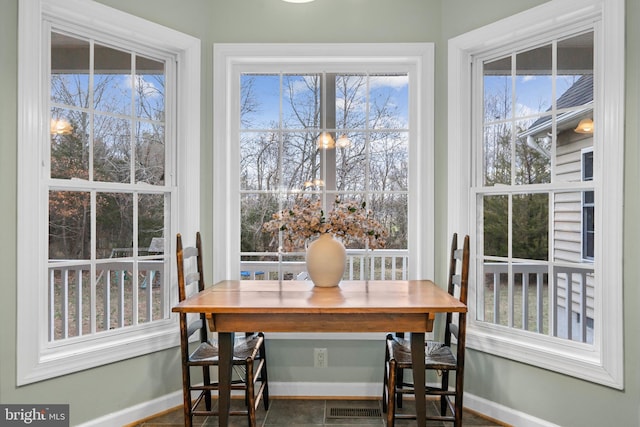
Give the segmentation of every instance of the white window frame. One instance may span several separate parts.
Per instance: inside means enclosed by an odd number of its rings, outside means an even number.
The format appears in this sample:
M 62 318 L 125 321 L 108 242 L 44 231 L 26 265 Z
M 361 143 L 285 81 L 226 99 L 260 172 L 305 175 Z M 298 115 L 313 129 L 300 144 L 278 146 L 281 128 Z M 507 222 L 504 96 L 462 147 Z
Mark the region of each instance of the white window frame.
M 474 57 L 499 49 L 508 49 L 551 37 L 572 27 L 581 28 L 591 25 L 595 30 L 595 39 L 597 79 L 594 83 L 598 127 L 594 134 L 594 174 L 597 178 L 596 205 L 602 207 L 596 214 L 596 259 L 594 264 L 597 282 L 595 299 L 594 340 L 592 345 L 509 329 L 482 322 L 476 322 L 475 307 L 470 303 L 467 346 L 478 350 L 619 389 L 623 389 L 623 321 L 622 308 L 623 278 L 622 274 L 623 242 L 624 54 L 625 0 L 553 0 L 537 7 L 449 40 L 448 81 L 448 172 L 448 206 L 449 230 L 474 234 L 476 220 L 470 192 L 473 151 L 472 141 L 477 124 L 472 123 L 473 109 L 481 108 L 481 103 L 472 106 L 473 73 L 471 67 Z M 470 301 L 476 301 L 475 280 L 470 285 Z M 473 263 L 470 277 L 476 277 L 477 266 Z M 606 143 L 606 150 L 599 145 Z
M 434 48 L 433 43 L 384 44 L 214 44 L 214 159 L 213 231 L 217 244 L 226 250 L 219 251 L 213 261 L 213 281 L 232 278 L 239 279 L 240 269 L 240 213 L 239 128 L 240 96 L 239 92 L 240 72 L 262 72 L 266 67 L 277 72 L 317 72 L 319 63 L 328 72 L 392 71 L 402 73 L 407 72 L 410 80 L 409 117 L 411 132 L 409 138 L 409 229 L 409 278 L 433 277 L 434 268 Z M 372 334 L 323 334 L 324 338 L 339 339 L 370 338 Z M 306 334 L 275 334 L 281 338 L 313 338 Z
M 50 343 L 48 339 L 47 279 L 48 217 L 47 187 L 41 184 L 48 170 L 49 118 L 48 65 L 49 36 L 45 32 L 51 22 L 82 33 L 110 35 L 116 40 L 135 40 L 138 45 L 151 47 L 175 58 L 178 75 L 175 100 L 175 123 L 169 141 L 174 141 L 173 159 L 176 176 L 166 177 L 175 183 L 170 211 L 171 230 L 177 230 L 186 235 L 195 235 L 199 222 L 200 81 L 200 40 L 94 2 L 75 0 L 19 0 L 18 162 L 17 333 L 17 385 L 23 385 L 172 347 L 179 344 L 176 317 L 79 340 L 71 340 L 65 343 Z M 169 285 L 169 309 L 177 300 L 175 268 L 171 268 L 167 276 Z M 167 246 L 175 251 L 173 238 Z

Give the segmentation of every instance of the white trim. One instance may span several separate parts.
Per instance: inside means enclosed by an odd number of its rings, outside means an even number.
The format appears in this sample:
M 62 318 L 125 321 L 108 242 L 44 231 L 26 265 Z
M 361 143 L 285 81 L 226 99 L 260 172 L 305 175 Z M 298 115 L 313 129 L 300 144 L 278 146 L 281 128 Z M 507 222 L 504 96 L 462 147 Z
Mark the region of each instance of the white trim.
M 44 54 L 48 48 L 42 24 L 44 20 L 82 30 L 107 34 L 126 40 L 137 40 L 176 58 L 178 68 L 177 93 L 167 93 L 168 100 L 176 97 L 178 129 L 167 127 L 167 133 L 174 134 L 180 150 L 169 153 L 169 158 L 177 162 L 178 177 L 172 177 L 177 186 L 179 197 L 169 208 L 173 228 L 195 235 L 199 222 L 200 68 L 200 40 L 94 2 L 79 0 L 19 0 L 18 166 L 18 184 L 17 303 L 17 384 L 21 385 L 172 347 L 179 343 L 175 319 L 155 323 L 125 330 L 106 332 L 99 338 L 78 340 L 73 344 L 50 346 L 47 337 L 47 272 L 48 224 L 40 213 L 47 212 L 47 195 L 41 184 L 43 165 L 48 161 L 43 142 L 47 140 L 48 118 Z M 165 308 L 169 309 L 172 301 L 178 297 L 171 287 L 169 301 L 165 301 Z M 175 273 L 171 272 L 171 284 L 175 283 Z M 172 238 L 169 246 L 172 251 L 174 247 Z
M 158 414 L 165 411 L 170 410 L 182 405 L 183 401 L 182 389 L 169 394 L 120 410 L 78 425 L 78 427 L 101 427 L 124 426 Z
M 472 111 L 482 105 L 471 105 L 471 62 L 474 56 L 490 51 L 513 48 L 514 43 L 526 44 L 536 42 L 568 28 L 583 28 L 589 24 L 596 29 L 596 66 L 599 78 L 595 83 L 596 114 L 599 125 L 595 135 L 595 141 L 606 141 L 606 151 L 597 145 L 593 174 L 598 177 L 600 188 L 607 191 L 596 191 L 596 205 L 608 209 L 600 209 L 596 216 L 596 228 L 598 232 L 595 267 L 599 282 L 606 285 L 596 287 L 596 303 L 595 336 L 593 346 L 512 330 L 474 321 L 473 311 L 468 327 L 467 345 L 471 348 L 566 374 L 619 389 L 623 389 L 623 326 L 622 299 L 623 286 L 622 265 L 623 220 L 624 76 L 624 0 L 553 0 L 537 7 L 449 40 L 448 127 L 449 143 L 448 176 L 448 230 L 476 234 L 475 218 L 470 218 L 470 178 L 465 175 L 473 172 L 472 155 L 470 148 Z M 475 300 L 475 288 L 472 281 L 470 289 L 470 302 Z M 471 277 L 475 277 L 475 266 L 472 262 Z
M 464 407 L 479 413 L 483 415 L 510 425 L 521 427 L 561 427 L 558 425 L 547 421 L 493 402 L 469 393 L 464 393 Z
M 236 210 L 239 205 L 238 193 L 239 173 L 236 160 L 239 156 L 238 144 L 234 144 L 237 124 L 232 123 L 233 111 L 238 111 L 238 100 L 233 97 L 233 86 L 240 71 L 257 71 L 266 66 L 285 68 L 287 72 L 308 71 L 309 65 L 321 65 L 323 71 L 338 72 L 361 71 L 365 63 L 368 71 L 410 71 L 412 93 L 419 93 L 418 98 L 410 96 L 410 122 L 413 130 L 410 151 L 409 227 L 413 230 L 409 244 L 410 262 L 409 278 L 432 277 L 434 273 L 433 249 L 434 217 L 434 45 L 430 43 L 403 43 L 399 44 L 214 44 L 214 139 L 213 143 L 214 157 L 213 233 L 217 242 L 228 250 L 220 252 L 213 261 L 214 281 L 239 276 L 240 250 L 240 224 Z

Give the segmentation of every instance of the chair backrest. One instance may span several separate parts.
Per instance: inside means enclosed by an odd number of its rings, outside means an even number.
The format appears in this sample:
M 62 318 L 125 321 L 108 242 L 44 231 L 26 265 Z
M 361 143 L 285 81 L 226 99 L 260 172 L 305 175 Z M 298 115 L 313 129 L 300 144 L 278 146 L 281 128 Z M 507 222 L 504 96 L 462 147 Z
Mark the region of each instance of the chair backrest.
M 177 234 L 176 250 L 177 260 L 179 303 L 188 297 L 188 293 L 193 284 L 197 284 L 197 289 L 192 292 L 202 291 L 204 288 L 204 279 L 202 263 L 202 249 L 200 233 L 196 232 L 196 245 L 191 247 L 183 247 L 181 234 Z M 195 263 L 196 270 L 189 273 L 186 272 L 185 264 Z
M 202 257 L 202 248 L 200 232 L 196 232 L 196 246 L 183 247 L 181 234 L 177 234 L 176 243 L 176 248 L 179 303 L 192 294 L 204 290 L 204 279 Z M 205 342 L 207 338 L 206 319 L 205 314 L 200 314 L 199 318 L 187 324 L 187 315 L 184 313 L 180 313 L 181 331 L 187 338 L 199 329 L 201 342 Z M 186 272 L 186 265 L 195 265 L 195 271 Z
M 469 264 L 470 250 L 469 235 L 465 236 L 462 248 L 458 248 L 458 238 L 457 233 L 453 233 L 450 254 L 450 259 L 448 283 L 448 293 L 459 299 L 463 303 L 467 305 Z M 446 317 L 445 344 L 450 345 L 452 335 L 456 337 L 459 346 L 464 347 L 464 337 L 466 330 L 466 313 L 458 313 L 458 320 L 456 324 L 453 313 L 448 313 Z

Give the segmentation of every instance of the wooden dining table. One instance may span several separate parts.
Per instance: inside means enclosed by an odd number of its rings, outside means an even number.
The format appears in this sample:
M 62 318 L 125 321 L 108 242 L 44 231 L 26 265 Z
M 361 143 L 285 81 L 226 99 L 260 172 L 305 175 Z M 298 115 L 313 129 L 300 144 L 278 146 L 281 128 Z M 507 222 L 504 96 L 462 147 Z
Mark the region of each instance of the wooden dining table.
M 422 427 L 426 425 L 424 350 L 425 333 L 432 331 L 436 313 L 451 312 L 466 312 L 466 306 L 430 280 L 352 281 L 341 281 L 339 286 L 330 288 L 316 287 L 309 281 L 233 280 L 224 280 L 184 300 L 173 308 L 172 312 L 206 313 L 211 331 L 218 332 L 219 352 L 219 426 L 224 427 L 228 425 L 232 368 L 232 356 L 235 332 L 253 331 L 272 332 L 409 332 L 411 336 L 413 371 L 416 401 L 417 425 Z

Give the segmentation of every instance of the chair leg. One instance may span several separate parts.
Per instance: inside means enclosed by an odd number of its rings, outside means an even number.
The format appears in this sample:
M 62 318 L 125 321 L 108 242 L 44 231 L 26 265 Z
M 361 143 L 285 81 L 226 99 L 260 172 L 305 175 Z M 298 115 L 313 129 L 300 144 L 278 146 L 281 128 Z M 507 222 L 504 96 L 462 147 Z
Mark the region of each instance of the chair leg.
M 203 366 L 203 383 L 206 387 L 211 385 L 210 372 L 209 366 Z M 204 391 L 205 395 L 205 401 L 206 409 L 211 412 L 212 405 L 211 392 L 210 390 L 206 390 Z
M 387 391 L 388 385 L 388 365 L 389 361 L 385 360 L 384 375 L 383 379 L 382 398 L 382 411 L 383 413 L 387 413 L 387 405 L 388 395 Z
M 255 402 L 254 375 L 253 360 L 249 356 L 246 360 L 246 390 L 245 399 L 247 402 L 248 418 L 248 422 L 250 427 L 256 427 Z
M 456 389 L 454 411 L 455 409 L 455 416 L 454 427 L 462 427 L 463 409 L 463 391 L 464 381 L 463 372 L 458 371 L 456 374 Z
M 388 348 L 385 345 L 385 351 L 384 374 L 383 378 L 382 399 L 382 409 L 383 413 L 387 413 L 388 388 L 389 366 L 389 361 L 390 357 Z
M 400 368 L 401 369 L 397 369 L 397 373 L 396 376 L 397 380 L 397 384 L 401 387 L 405 386 L 404 385 L 404 369 Z M 396 401 L 397 408 L 402 408 L 403 406 L 403 393 L 398 393 L 397 392 L 396 397 L 397 403 Z
M 183 365 L 183 403 L 184 423 L 185 427 L 192 427 L 192 417 L 191 413 L 192 411 L 192 407 L 190 385 L 190 374 L 188 366 Z
M 449 375 L 450 371 L 442 371 L 441 391 L 447 391 L 449 387 Z M 440 401 L 440 414 L 445 417 L 448 406 L 447 396 L 441 394 Z M 458 400 L 456 397 L 456 402 Z
M 260 372 L 260 380 L 261 384 L 264 384 L 263 393 L 262 397 L 265 411 L 269 409 L 269 401 L 268 378 L 266 356 L 266 340 L 264 339 L 264 335 L 261 331 L 259 334 L 263 339 L 262 345 L 260 346 L 259 351 L 260 358 L 263 362 L 262 368 Z
M 388 373 L 389 371 L 388 380 L 388 385 L 387 389 L 388 393 L 387 406 L 387 427 L 394 427 L 395 419 L 395 414 L 396 410 L 395 406 L 396 394 L 396 375 L 398 371 L 395 358 L 389 361 Z

